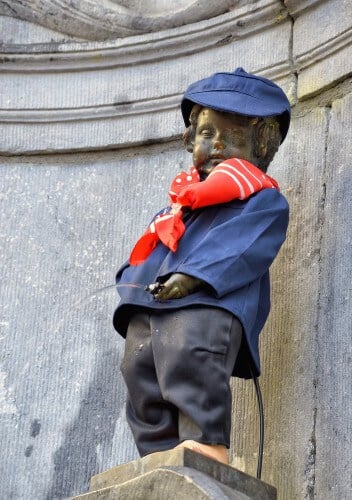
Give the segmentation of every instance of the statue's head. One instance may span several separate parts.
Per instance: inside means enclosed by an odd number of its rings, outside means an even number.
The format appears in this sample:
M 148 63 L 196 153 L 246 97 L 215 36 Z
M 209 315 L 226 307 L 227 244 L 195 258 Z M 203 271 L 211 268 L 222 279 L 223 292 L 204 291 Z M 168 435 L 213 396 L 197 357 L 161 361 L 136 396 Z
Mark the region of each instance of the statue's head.
M 210 77 L 192 84 L 185 93 L 181 106 L 184 119 L 187 128 L 184 134 L 184 141 L 187 150 L 193 154 L 193 162 L 204 179 L 214 167 L 223 160 L 233 157 L 243 158 L 251 162 L 265 172 L 286 135 L 288 130 L 290 119 L 290 106 L 287 98 L 282 89 L 268 79 L 246 73 L 241 67 L 231 73 L 216 73 Z

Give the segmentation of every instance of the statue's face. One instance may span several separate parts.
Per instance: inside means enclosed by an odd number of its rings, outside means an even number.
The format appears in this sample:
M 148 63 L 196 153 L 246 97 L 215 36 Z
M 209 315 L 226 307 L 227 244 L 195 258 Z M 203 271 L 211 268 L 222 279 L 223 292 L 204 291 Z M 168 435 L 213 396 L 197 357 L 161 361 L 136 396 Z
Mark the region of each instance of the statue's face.
M 227 113 L 218 112 L 208 108 L 204 108 L 199 112 L 193 148 L 193 163 L 199 173 L 202 180 L 206 178 L 215 166 L 227 159 L 235 157 L 247 160 L 253 162 L 254 139 L 253 126 L 248 119 L 241 116 Z

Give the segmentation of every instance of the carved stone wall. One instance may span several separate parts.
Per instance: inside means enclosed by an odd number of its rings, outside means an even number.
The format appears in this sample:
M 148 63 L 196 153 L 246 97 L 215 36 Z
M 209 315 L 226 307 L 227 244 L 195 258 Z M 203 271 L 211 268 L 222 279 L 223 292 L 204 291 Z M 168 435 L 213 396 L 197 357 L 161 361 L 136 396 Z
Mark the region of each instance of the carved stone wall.
M 163 0 L 106 0 L 102 2 L 97 2 L 90 0 L 62 0 L 58 2 L 54 0 L 33 0 L 29 3 L 22 0 L 11 0 L 11 3 L 7 1 L 0 1 L 0 14 L 35 23 L 39 25 L 75 38 L 89 40 L 103 40 L 129 36 L 158 31 L 196 22 L 216 16 L 245 4 L 244 0 L 217 0 L 217 2 L 200 2 L 196 0 L 178 0 L 177 4 Z
M 180 137 L 183 128 L 179 105 L 182 93 L 190 82 L 216 71 L 231 70 L 238 66 L 276 80 L 286 91 L 293 107 L 292 129 L 270 168 L 292 206 L 289 236 L 272 271 L 272 313 L 262 335 L 262 384 L 266 413 L 266 437 L 263 479 L 278 488 L 279 499 L 349 498 L 351 487 L 352 356 L 350 336 L 352 318 L 349 244 L 351 229 L 350 167 L 352 18 L 349 2 L 334 0 L 267 0 L 208 2 L 195 18 L 193 0 L 180 1 L 178 13 L 171 10 L 169 2 L 104 2 L 94 11 L 95 2 L 75 1 L 66 21 L 56 9 L 67 2 L 0 2 L 1 63 L 0 70 L 0 253 L 2 314 L 0 320 L 0 440 L 3 452 L 0 459 L 0 498 L 64 499 L 85 490 L 90 476 L 138 456 L 124 418 L 124 387 L 118 369 L 123 345 L 110 324 L 117 298 L 114 289 L 97 290 L 114 282 L 114 273 L 149 220 L 150 215 L 167 201 L 161 198 L 174 174 L 189 165 L 190 157 L 182 148 Z M 233 440 L 231 455 L 234 466 L 255 475 L 257 455 L 257 408 L 251 382 L 234 381 Z M 136 26 L 129 9 L 142 21 Z

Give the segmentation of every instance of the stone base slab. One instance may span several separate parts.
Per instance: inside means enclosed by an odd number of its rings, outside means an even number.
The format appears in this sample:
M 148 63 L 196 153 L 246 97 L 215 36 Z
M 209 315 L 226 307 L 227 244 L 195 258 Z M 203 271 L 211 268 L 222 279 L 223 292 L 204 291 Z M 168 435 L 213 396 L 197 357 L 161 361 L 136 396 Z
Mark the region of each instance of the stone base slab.
M 187 449 L 179 449 L 155 453 L 137 460 L 115 467 L 91 478 L 89 493 L 73 497 L 77 500 L 110 500 L 120 498 L 158 500 L 173 498 L 209 499 L 220 500 L 224 499 L 239 500 L 276 500 L 277 496 L 275 488 L 234 468 Z

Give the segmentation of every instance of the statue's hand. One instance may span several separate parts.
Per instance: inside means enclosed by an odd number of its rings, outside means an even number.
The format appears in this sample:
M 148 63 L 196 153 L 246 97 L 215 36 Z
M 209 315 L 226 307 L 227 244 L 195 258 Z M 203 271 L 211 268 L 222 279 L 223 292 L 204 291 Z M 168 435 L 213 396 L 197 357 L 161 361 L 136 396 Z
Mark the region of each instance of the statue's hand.
M 176 273 L 171 275 L 171 277 L 152 295 L 158 300 L 162 300 L 177 299 L 182 298 L 196 291 L 202 287 L 205 286 L 205 282 L 199 279 L 186 274 Z

